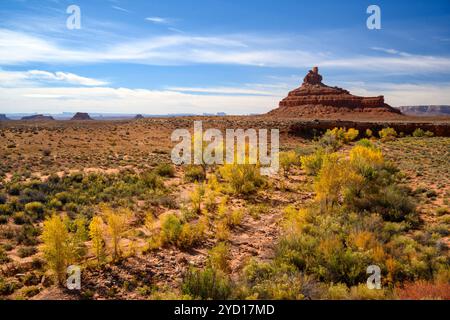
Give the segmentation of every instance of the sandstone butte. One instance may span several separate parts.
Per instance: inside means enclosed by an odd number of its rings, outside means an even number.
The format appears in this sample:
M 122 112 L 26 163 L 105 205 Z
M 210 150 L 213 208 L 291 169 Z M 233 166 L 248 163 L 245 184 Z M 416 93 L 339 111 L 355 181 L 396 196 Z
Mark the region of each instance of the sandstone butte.
M 78 112 L 71 118 L 71 120 L 76 121 L 92 120 L 92 119 L 89 115 L 88 113 Z
M 323 78 L 318 71 L 318 67 L 315 67 L 309 71 L 300 87 L 290 92 L 287 97 L 280 101 L 278 108 L 271 111 L 266 115 L 280 117 L 293 117 L 312 116 L 334 114 L 369 113 L 373 113 L 377 115 L 390 114 L 402 115 L 399 110 L 390 106 L 384 102 L 384 96 L 372 97 L 362 97 L 353 95 L 348 91 L 338 87 L 331 87 L 322 83 Z

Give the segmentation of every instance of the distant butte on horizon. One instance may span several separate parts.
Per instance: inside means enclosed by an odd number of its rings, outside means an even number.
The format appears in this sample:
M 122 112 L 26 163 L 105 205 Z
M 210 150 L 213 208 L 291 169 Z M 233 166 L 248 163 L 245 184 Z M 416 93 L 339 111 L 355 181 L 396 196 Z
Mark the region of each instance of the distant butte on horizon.
M 280 117 L 298 117 L 337 114 L 372 113 L 380 116 L 392 114 L 401 115 L 401 111 L 385 103 L 384 96 L 370 97 L 362 97 L 353 95 L 348 91 L 338 87 L 331 87 L 326 85 L 322 82 L 323 78 L 319 73 L 318 67 L 313 67 L 305 77 L 302 85 L 298 88 L 290 92 L 287 97 L 280 101 L 278 108 L 271 111 L 266 115 Z

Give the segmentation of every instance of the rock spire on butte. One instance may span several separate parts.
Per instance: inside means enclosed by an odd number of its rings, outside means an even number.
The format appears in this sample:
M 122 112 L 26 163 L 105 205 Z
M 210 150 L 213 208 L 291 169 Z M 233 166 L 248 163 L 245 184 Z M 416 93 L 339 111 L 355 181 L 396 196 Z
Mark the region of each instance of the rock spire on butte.
M 333 114 L 343 114 L 363 112 L 366 113 L 385 114 L 402 114 L 399 110 L 392 107 L 385 103 L 383 96 L 373 97 L 361 97 L 350 94 L 350 92 L 341 88 L 328 86 L 322 83 L 323 78 L 319 73 L 318 67 L 314 67 L 305 77 L 302 85 L 298 88 L 290 92 L 287 97 L 280 101 L 278 108 L 269 112 L 268 115 L 274 116 L 291 117 L 313 116 Z

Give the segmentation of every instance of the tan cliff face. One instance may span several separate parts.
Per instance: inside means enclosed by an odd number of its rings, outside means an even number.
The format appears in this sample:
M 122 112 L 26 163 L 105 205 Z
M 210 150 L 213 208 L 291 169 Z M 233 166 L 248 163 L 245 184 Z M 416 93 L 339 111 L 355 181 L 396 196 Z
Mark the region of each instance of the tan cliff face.
M 280 101 L 279 108 L 271 111 L 268 115 L 279 116 L 295 116 L 348 112 L 366 112 L 385 113 L 402 114 L 399 110 L 392 107 L 385 103 L 383 96 L 373 97 L 361 97 L 353 95 L 348 91 L 338 87 L 331 87 L 322 83 L 322 77 L 318 72 L 318 68 L 314 67 L 305 77 L 302 85 L 298 88 L 290 92 L 287 97 Z

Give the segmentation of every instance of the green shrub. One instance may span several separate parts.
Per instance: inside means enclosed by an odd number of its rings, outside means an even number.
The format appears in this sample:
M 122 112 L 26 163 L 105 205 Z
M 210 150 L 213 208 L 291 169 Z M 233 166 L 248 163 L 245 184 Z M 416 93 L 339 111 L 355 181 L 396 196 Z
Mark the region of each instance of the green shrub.
M 233 193 L 238 194 L 247 195 L 255 193 L 262 187 L 264 186 L 266 181 L 260 173 L 260 169 L 257 165 L 247 164 L 227 164 L 220 167 L 219 171 L 224 180 L 228 183 Z
M 49 207 L 53 209 L 59 210 L 63 207 L 63 203 L 59 200 L 55 198 L 51 200 L 50 201 L 48 204 Z
M 279 162 L 280 166 L 286 176 L 288 174 L 292 166 L 295 166 L 301 163 L 299 157 L 295 151 L 290 151 L 288 152 L 280 152 L 279 155 Z
M 38 202 L 30 202 L 25 205 L 25 211 L 26 213 L 41 219 L 43 218 L 44 210 L 44 206 L 42 203 Z
M 334 300 L 346 300 L 350 298 L 349 292 L 349 288 L 344 284 L 342 283 L 334 284 L 332 282 L 328 289 L 327 295 L 327 299 Z
M 160 177 L 156 174 L 153 172 L 147 172 L 143 174 L 142 173 L 141 178 L 143 182 L 146 187 L 152 189 L 152 190 L 161 189 L 163 188 L 164 184 Z
M 8 186 L 8 193 L 13 196 L 17 196 L 20 195 L 21 189 L 22 191 L 22 186 L 20 184 L 16 183 Z
M 385 128 L 379 131 L 379 136 L 382 140 L 383 141 L 390 141 L 395 140 L 397 136 L 397 131 L 396 133 L 395 129 L 388 127 L 389 128 Z
M 182 224 L 178 216 L 172 213 L 169 213 L 162 218 L 161 225 L 161 235 L 162 241 L 163 243 L 176 244 L 177 241 L 182 231 Z
M 413 137 L 433 137 L 434 135 L 434 133 L 430 131 L 424 131 L 423 129 L 419 128 L 418 128 L 412 133 Z
M 172 165 L 166 163 L 162 163 L 155 168 L 155 173 L 163 177 L 174 177 L 175 173 L 175 171 Z
M 45 193 L 39 190 L 34 189 L 30 188 L 25 188 L 20 194 L 19 201 L 23 204 L 25 204 L 33 202 L 38 202 L 45 203 L 47 198 Z
M 206 175 L 204 170 L 202 166 L 196 165 L 189 165 L 188 167 L 187 165 L 184 173 L 184 177 L 187 182 L 201 182 L 205 180 L 206 179 Z
M 356 145 L 365 147 L 366 148 L 373 148 L 371 149 L 375 148 L 374 144 L 368 139 L 366 138 L 364 138 L 356 142 Z
M 4 249 L 2 248 L 4 247 L 0 247 L 0 263 L 3 264 L 10 262 L 11 260 L 8 256 Z
M 14 291 L 18 289 L 19 285 L 17 282 L 12 281 L 8 281 L 5 279 L 1 277 L 0 278 L 0 296 L 5 296 L 10 295 L 15 292 Z
M 60 192 L 56 194 L 55 195 L 55 199 L 59 201 L 63 204 L 65 204 L 71 201 L 71 197 L 69 193 L 67 192 Z
M 40 292 L 40 288 L 37 286 L 30 286 L 22 289 L 21 292 L 23 295 L 24 296 L 28 298 L 32 297 L 36 295 Z
M 380 300 L 387 299 L 390 298 L 386 296 L 386 293 L 384 289 L 380 289 L 374 290 L 369 289 L 365 283 L 355 286 L 351 287 L 350 290 L 350 299 L 353 300 Z
M 208 267 L 205 269 L 201 270 L 193 268 L 189 269 L 187 273 L 185 274 L 182 285 L 182 293 L 189 295 L 195 298 L 218 300 L 225 300 L 230 298 L 232 293 L 232 285 L 229 277 L 221 271 Z
M 4 215 L 0 215 L 0 225 L 3 225 L 8 223 L 8 216 Z
M 343 144 L 347 144 L 356 139 L 359 135 L 359 131 L 353 128 L 347 130 L 344 128 L 335 128 L 331 130 L 329 128 L 324 135 L 320 138 L 319 142 L 322 146 L 333 151 L 335 151 L 340 148 Z
M 208 265 L 213 269 L 220 270 L 226 273 L 230 272 L 229 257 L 230 253 L 229 252 L 229 247 L 226 243 L 222 242 L 220 242 L 208 252 Z
M 6 203 L 7 202 L 7 198 L 6 194 L 2 193 L 0 193 L 0 205 L 2 205 Z
M 8 216 L 12 214 L 13 212 L 13 211 L 10 205 L 8 204 L 0 204 L 0 215 L 4 215 Z
M 450 210 L 448 208 L 444 207 L 439 207 L 441 208 L 436 209 L 436 213 L 438 216 L 442 216 L 450 213 Z
M 314 153 L 310 155 L 302 156 L 301 159 L 302 169 L 309 175 L 317 175 L 320 170 L 321 166 L 322 168 L 323 159 L 326 153 L 325 153 L 323 149 L 317 149 Z
M 412 135 L 414 136 L 412 137 L 424 137 L 425 135 L 425 131 L 423 129 L 419 128 L 415 129 Z
M 25 212 L 17 212 L 13 214 L 13 219 L 14 223 L 18 225 L 22 225 L 31 221 L 30 220 L 24 213 Z
M 18 255 L 21 259 L 22 258 L 28 257 L 34 255 L 37 251 L 38 250 L 34 247 L 20 247 L 18 250 Z

